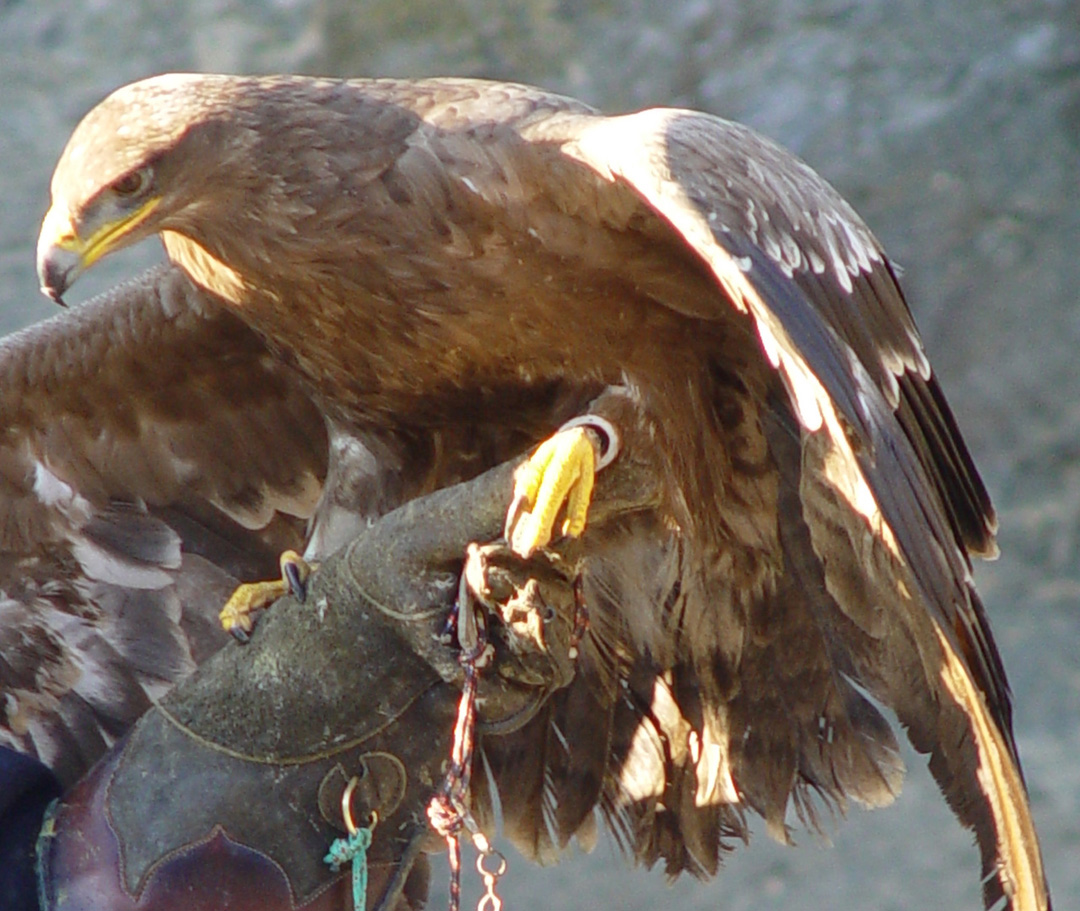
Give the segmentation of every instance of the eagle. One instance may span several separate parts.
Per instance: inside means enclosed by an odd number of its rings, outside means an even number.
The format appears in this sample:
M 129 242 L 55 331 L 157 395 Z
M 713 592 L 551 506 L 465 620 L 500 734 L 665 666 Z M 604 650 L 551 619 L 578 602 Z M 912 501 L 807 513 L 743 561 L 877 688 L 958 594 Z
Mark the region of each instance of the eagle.
M 854 210 L 806 164 L 750 129 L 700 112 L 660 108 L 615 117 L 529 86 L 458 79 L 404 81 L 172 74 L 136 82 L 105 98 L 77 127 L 58 162 L 37 250 L 42 289 L 58 302 L 80 273 L 109 252 L 159 234 L 186 298 L 213 301 L 188 349 L 137 370 L 132 402 L 126 387 L 110 394 L 117 430 L 146 444 L 163 419 L 199 426 L 195 451 L 162 436 L 131 477 L 98 487 L 92 509 L 46 458 L 35 461 L 33 496 L 70 516 L 82 509 L 80 564 L 104 544 L 150 548 L 154 535 L 123 536 L 116 528 L 165 521 L 178 501 L 199 515 L 197 536 L 239 525 L 272 552 L 289 531 L 314 559 L 333 551 L 373 515 L 540 442 L 508 517 L 508 537 L 522 554 L 542 547 L 560 530 L 589 539 L 585 595 L 591 623 L 574 682 L 519 734 L 483 745 L 514 843 L 541 860 L 589 828 L 596 807 L 638 859 L 708 876 L 754 812 L 784 841 L 795 819 L 816 827 L 822 809 L 890 803 L 902 774 L 891 730 L 875 703 L 892 708 L 981 852 L 985 903 L 1027 910 L 1051 906 L 1015 742 L 1007 678 L 970 573 L 970 558 L 995 554 L 993 508 L 929 364 L 890 260 Z M 573 416 L 617 430 L 621 454 L 642 453 L 655 467 L 659 501 L 632 521 L 586 525 L 597 434 L 563 426 Z M 58 442 L 70 464 L 122 457 L 116 437 L 90 433 Z M 165 558 L 175 568 L 200 552 L 177 547 L 175 534 Z M 260 412 L 261 390 L 296 407 Z M 75 425 L 87 415 L 82 388 L 71 393 Z M 229 449 L 242 435 L 251 466 Z M 168 497 L 142 488 L 173 485 Z

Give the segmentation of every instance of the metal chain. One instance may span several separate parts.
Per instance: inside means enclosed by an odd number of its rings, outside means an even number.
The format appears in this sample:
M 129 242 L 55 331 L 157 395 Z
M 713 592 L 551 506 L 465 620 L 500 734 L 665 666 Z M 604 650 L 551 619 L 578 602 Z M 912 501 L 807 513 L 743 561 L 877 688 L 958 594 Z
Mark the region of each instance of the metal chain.
M 498 879 L 506 872 L 507 864 L 506 858 L 502 854 L 492 847 L 482 833 L 476 832 L 473 837 L 474 844 L 479 852 L 476 863 L 476 868 L 482 879 L 485 887 L 485 893 L 478 902 L 477 911 L 502 911 L 502 901 L 495 891 Z M 492 857 L 498 858 L 496 865 L 492 870 L 486 866 L 485 861 Z

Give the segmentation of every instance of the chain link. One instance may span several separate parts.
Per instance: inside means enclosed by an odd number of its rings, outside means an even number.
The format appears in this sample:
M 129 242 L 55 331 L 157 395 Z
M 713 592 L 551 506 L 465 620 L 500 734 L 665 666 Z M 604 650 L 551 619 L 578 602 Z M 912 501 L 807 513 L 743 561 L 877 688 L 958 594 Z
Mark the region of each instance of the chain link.
M 502 901 L 496 892 L 497 881 L 505 872 L 507 868 L 507 862 L 504 856 L 490 845 L 482 835 L 485 848 L 481 848 L 475 836 L 474 843 L 480 852 L 477 857 L 476 868 L 481 877 L 485 887 L 485 893 L 478 902 L 477 911 L 502 911 Z M 487 868 L 485 861 L 491 857 L 497 858 L 497 865 L 492 869 Z

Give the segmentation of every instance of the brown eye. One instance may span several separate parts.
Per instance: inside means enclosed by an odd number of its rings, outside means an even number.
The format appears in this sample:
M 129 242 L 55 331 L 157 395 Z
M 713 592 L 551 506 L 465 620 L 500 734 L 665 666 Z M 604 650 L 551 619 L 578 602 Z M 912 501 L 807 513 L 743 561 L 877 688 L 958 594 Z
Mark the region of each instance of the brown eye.
M 150 167 L 143 167 L 125 174 L 112 185 L 113 192 L 122 197 L 132 197 L 138 195 L 150 184 Z

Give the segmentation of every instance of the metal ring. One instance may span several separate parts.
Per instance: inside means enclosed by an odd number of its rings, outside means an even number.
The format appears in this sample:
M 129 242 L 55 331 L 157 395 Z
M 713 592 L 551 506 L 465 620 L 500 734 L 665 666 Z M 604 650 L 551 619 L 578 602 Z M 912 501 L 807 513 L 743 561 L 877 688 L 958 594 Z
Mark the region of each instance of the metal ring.
M 354 775 L 347 784 L 342 796 L 341 803 L 343 818 L 349 835 L 353 837 L 359 830 L 352 816 L 351 797 L 360 779 Z M 378 810 L 372 810 L 369 814 L 367 828 L 370 832 L 375 830 L 379 820 Z
M 476 862 L 476 868 L 479 874 L 484 877 L 491 876 L 497 878 L 505 874 L 507 867 L 507 862 L 505 856 L 498 850 L 492 847 L 486 852 L 478 854 Z M 489 870 L 485 865 L 485 861 L 491 857 L 497 858 L 497 865 L 495 869 Z
M 353 776 L 345 787 L 341 800 L 343 818 L 348 832 L 350 836 L 355 835 L 358 830 L 353 819 L 351 805 L 351 798 L 354 791 L 359 782 L 358 776 Z
M 597 431 L 606 439 L 606 446 L 603 447 L 596 466 L 597 472 L 613 462 L 621 449 L 621 438 L 619 432 L 611 422 L 601 416 L 590 414 L 586 414 L 571 419 L 563 424 L 559 429 L 561 431 L 580 426 L 589 428 Z

